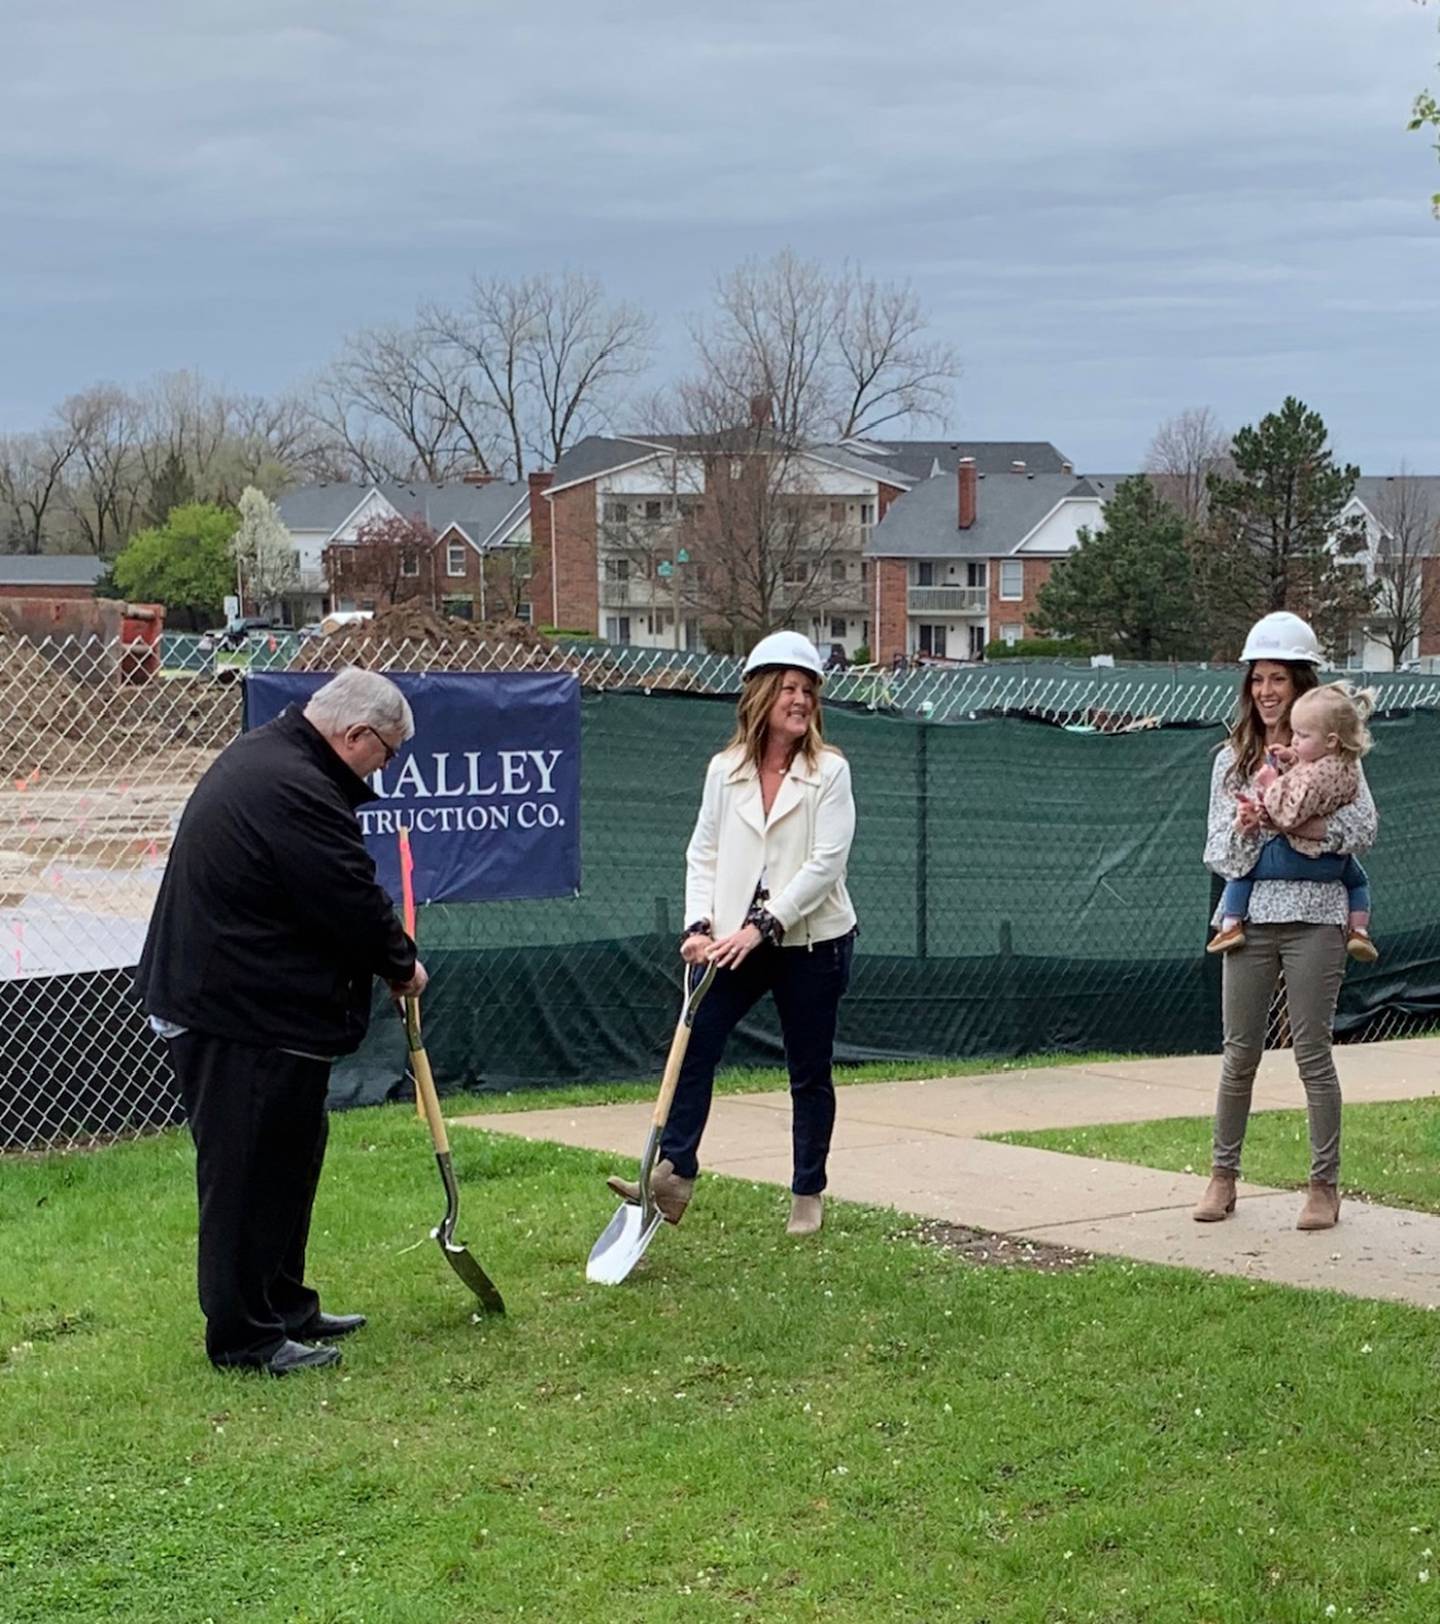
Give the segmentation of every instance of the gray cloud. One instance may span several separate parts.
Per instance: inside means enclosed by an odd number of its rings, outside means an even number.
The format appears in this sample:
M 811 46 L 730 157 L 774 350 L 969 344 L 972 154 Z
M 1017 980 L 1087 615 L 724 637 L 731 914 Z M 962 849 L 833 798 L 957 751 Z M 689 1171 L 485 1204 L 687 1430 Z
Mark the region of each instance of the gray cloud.
M 1440 49 L 1433 16 L 1403 0 L 1215 0 L 1205 6 L 1027 0 L 985 11 L 935 0 L 690 6 L 630 0 L 599 7 L 557 0 L 540 11 L 454 0 L 305 5 L 266 0 L 66 6 L 12 0 L 0 109 L 1 428 L 37 422 L 51 402 L 101 376 L 128 382 L 183 364 L 247 389 L 280 390 L 325 362 L 348 327 L 406 317 L 419 298 L 458 296 L 469 273 L 581 265 L 658 312 L 671 366 L 683 356 L 683 315 L 701 306 L 718 270 L 779 246 L 913 280 L 967 363 L 953 427 L 975 435 L 1050 437 L 1090 467 L 1135 465 L 1159 416 L 1207 402 L 1234 426 L 1298 391 L 1325 413 L 1343 453 L 1381 471 L 1400 460 L 1440 471 L 1432 360 L 1440 350 L 1440 232 L 1425 204 L 1436 183 L 1433 153 L 1402 122 Z

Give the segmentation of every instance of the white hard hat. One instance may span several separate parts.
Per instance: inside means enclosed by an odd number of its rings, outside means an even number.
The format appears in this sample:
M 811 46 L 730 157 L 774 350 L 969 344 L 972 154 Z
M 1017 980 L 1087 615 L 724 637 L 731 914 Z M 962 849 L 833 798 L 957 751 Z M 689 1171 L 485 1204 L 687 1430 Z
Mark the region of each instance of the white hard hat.
M 1288 663 L 1324 664 L 1324 658 L 1316 636 L 1309 624 L 1297 615 L 1287 611 L 1277 611 L 1264 616 L 1251 627 L 1241 654 L 1241 662 L 1264 660 Z
M 743 673 L 746 678 L 762 670 L 778 668 L 801 670 L 813 675 L 817 681 L 823 681 L 823 667 L 818 651 L 809 639 L 794 631 L 784 630 L 769 634 L 758 641 L 747 658 Z

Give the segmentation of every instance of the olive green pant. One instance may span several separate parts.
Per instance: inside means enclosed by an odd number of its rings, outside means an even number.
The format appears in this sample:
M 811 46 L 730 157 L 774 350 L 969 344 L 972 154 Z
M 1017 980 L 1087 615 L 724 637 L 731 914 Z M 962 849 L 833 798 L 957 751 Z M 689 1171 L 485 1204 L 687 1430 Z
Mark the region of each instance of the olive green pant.
M 1264 1049 L 1269 1009 L 1278 977 L 1283 970 L 1295 1061 L 1306 1095 L 1311 1152 L 1310 1179 L 1338 1184 L 1341 1134 L 1341 1090 L 1332 1055 L 1334 1013 L 1346 965 L 1345 933 L 1338 925 L 1286 924 L 1246 924 L 1246 944 L 1224 956 L 1222 997 L 1224 1048 L 1214 1127 L 1214 1167 L 1239 1174 L 1255 1073 Z

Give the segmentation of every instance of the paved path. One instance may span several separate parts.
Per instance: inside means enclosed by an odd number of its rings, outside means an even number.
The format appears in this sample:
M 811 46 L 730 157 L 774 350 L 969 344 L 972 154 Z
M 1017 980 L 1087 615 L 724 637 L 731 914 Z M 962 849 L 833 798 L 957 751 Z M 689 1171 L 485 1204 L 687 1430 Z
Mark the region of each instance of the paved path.
M 1337 1229 L 1304 1235 L 1293 1228 L 1301 1197 L 1298 1193 L 1242 1184 L 1237 1214 L 1223 1224 L 1198 1225 L 1189 1217 L 1204 1178 L 984 1141 L 978 1136 L 1006 1131 L 1207 1115 L 1212 1106 L 1219 1061 L 1203 1056 L 1010 1071 L 982 1076 L 844 1086 L 830 1162 L 830 1194 L 911 1214 L 1107 1254 L 1432 1307 L 1440 1306 L 1440 1217 L 1347 1200 Z M 711 1172 L 784 1185 L 790 1176 L 788 1095 L 778 1092 L 717 1097 L 704 1144 L 705 1167 Z M 462 1125 L 616 1153 L 627 1170 L 643 1144 L 651 1107 L 635 1103 L 460 1118 Z M 1347 1101 L 1354 1103 L 1440 1095 L 1440 1038 L 1343 1047 L 1338 1056 Z M 1255 1109 L 1293 1108 L 1304 1100 L 1289 1051 L 1267 1055 L 1256 1083 Z

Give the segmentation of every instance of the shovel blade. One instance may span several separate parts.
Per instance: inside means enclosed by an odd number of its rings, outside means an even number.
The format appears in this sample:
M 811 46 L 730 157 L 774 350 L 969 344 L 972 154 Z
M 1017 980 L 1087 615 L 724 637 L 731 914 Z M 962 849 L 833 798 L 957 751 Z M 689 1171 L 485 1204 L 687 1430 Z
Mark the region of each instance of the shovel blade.
M 450 1266 L 478 1300 L 483 1310 L 490 1313 L 505 1314 L 505 1305 L 497 1288 L 465 1246 L 446 1241 L 438 1229 L 432 1233 Z
M 663 1218 L 653 1207 L 648 1218 L 640 1205 L 626 1202 L 620 1206 L 592 1249 L 587 1263 L 586 1276 L 590 1282 L 612 1285 L 623 1282 L 644 1255 Z

